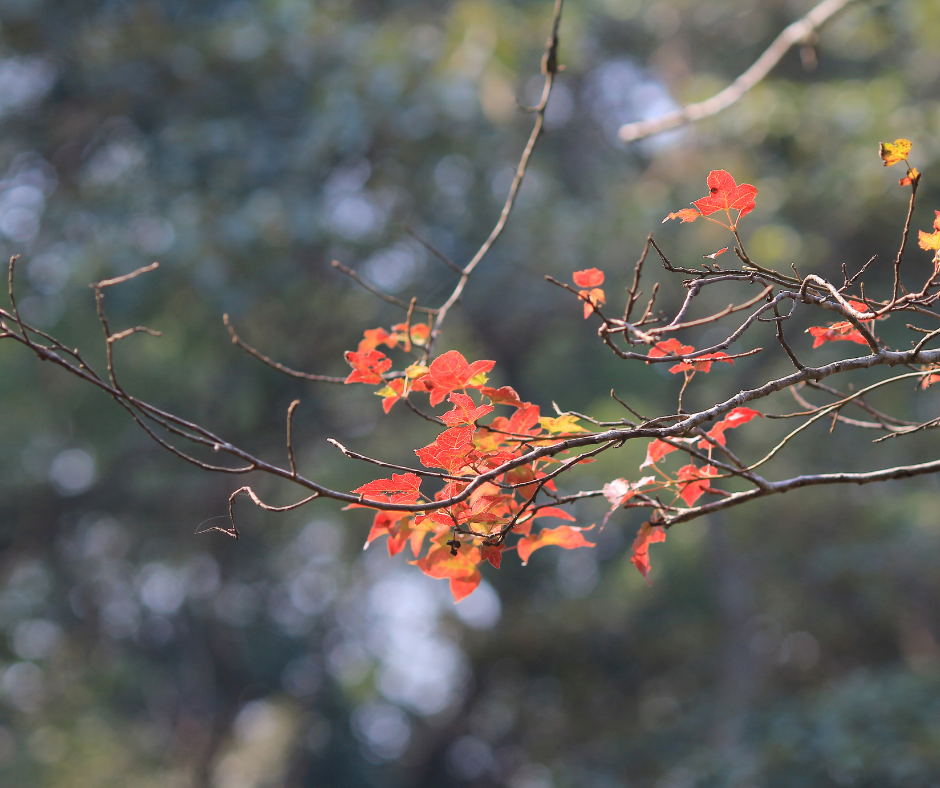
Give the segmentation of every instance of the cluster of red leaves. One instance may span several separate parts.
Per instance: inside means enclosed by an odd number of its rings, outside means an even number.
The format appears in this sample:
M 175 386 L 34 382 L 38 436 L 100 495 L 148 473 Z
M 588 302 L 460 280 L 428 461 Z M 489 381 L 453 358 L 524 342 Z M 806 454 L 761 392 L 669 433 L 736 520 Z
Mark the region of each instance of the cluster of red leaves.
M 702 217 L 708 217 L 717 212 L 724 211 L 728 218 L 728 227 L 734 230 L 738 221 L 753 210 L 755 206 L 755 200 L 758 190 L 751 184 L 737 184 L 732 176 L 723 169 L 709 172 L 707 179 L 709 195 L 692 202 L 693 208 L 686 208 L 668 215 L 663 222 L 673 219 L 679 219 L 683 222 L 692 222 Z M 732 220 L 731 211 L 738 211 L 737 216 Z
M 706 373 L 710 371 L 712 363 L 717 362 L 734 363 L 733 359 L 725 353 L 721 352 L 706 354 L 687 360 L 681 360 L 679 364 L 672 366 L 669 371 L 674 374 L 681 372 L 693 373 L 699 371 Z M 648 358 L 658 358 L 673 356 L 681 358 L 695 352 L 695 347 L 688 345 L 683 345 L 676 337 L 656 343 L 648 354 Z
M 493 388 L 485 385 L 494 361 L 469 362 L 457 351 L 448 351 L 426 367 L 414 365 L 379 392 L 388 403 L 415 392 L 427 393 L 433 407 L 447 400 L 452 407 L 440 416 L 446 427 L 430 444 L 414 451 L 421 464 L 451 476 L 433 495 L 421 492 L 422 478 L 413 473 L 393 474 L 388 478 L 369 482 L 352 491 L 363 496 L 363 503 L 352 506 L 369 508 L 369 501 L 413 504 L 451 498 L 463 492 L 476 477 L 522 456 L 532 445 L 549 445 L 586 430 L 572 414 L 541 418 L 539 406 L 523 401 L 511 387 Z M 535 550 L 551 545 L 569 549 L 592 546 L 581 533 L 583 529 L 568 525 L 533 531 L 534 520 L 547 517 L 575 521 L 570 514 L 554 506 L 531 507 L 528 502 L 539 487 L 554 492 L 554 483 L 545 476 L 560 459 L 544 458 L 516 467 L 477 487 L 465 501 L 430 512 L 377 512 L 365 546 L 386 535 L 389 555 L 396 555 L 409 544 L 416 560 L 411 562 L 432 578 L 447 579 L 456 602 L 473 592 L 481 580 L 479 565 L 485 561 L 498 569 L 505 549 L 517 549 L 524 564 Z M 380 373 L 389 368 L 374 349 L 362 348 L 346 357 L 355 368 L 347 382 L 383 383 Z M 497 405 L 512 408 L 510 416 L 495 416 L 487 426 L 478 421 L 492 413 Z M 507 548 L 506 539 L 511 535 L 519 538 L 513 548 Z M 381 333 L 371 332 L 366 336 L 389 342 Z
M 599 287 L 604 282 L 605 278 L 604 272 L 596 268 L 573 272 L 573 281 L 580 288 L 579 295 L 584 301 L 584 318 L 587 319 L 592 313 L 595 307 L 605 304 L 605 291 Z

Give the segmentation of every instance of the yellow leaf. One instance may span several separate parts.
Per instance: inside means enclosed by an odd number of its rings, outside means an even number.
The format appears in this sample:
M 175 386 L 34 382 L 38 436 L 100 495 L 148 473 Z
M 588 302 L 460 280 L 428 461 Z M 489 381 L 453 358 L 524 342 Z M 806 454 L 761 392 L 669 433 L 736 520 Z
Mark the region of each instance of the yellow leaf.
M 572 414 L 566 414 L 556 418 L 546 417 L 539 418 L 539 424 L 549 432 L 553 434 L 587 432 L 587 429 L 577 424 L 578 418 Z
M 906 139 L 900 138 L 893 143 L 880 143 L 880 156 L 884 162 L 884 166 L 891 166 L 900 161 L 906 161 L 910 152 L 912 147 L 912 142 Z

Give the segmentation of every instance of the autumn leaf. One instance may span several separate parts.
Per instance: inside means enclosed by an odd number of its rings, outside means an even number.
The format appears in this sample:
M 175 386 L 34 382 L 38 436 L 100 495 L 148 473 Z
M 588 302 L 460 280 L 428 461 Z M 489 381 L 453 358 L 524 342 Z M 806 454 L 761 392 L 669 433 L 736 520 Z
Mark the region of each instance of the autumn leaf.
M 526 565 L 532 553 L 541 547 L 553 545 L 568 549 L 572 549 L 580 547 L 591 547 L 595 545 L 586 541 L 581 532 L 591 528 L 579 528 L 565 525 L 552 529 L 542 529 L 538 534 L 526 536 L 519 540 L 517 547 L 523 565 Z
M 477 385 L 475 379 L 490 371 L 495 366 L 495 361 L 481 360 L 469 365 L 464 356 L 457 351 L 451 350 L 441 355 L 432 362 L 427 376 L 416 381 L 424 384 L 423 389 L 430 391 L 430 405 L 435 406 L 440 404 L 450 391 L 471 387 L 480 387 L 485 384 L 485 380 Z M 414 390 L 419 390 L 417 384 Z
M 441 418 L 447 425 L 452 427 L 463 424 L 472 424 L 495 409 L 490 405 L 476 406 L 472 398 L 468 395 L 456 392 L 452 392 L 447 399 L 455 406 L 452 410 L 442 415 Z
M 510 405 L 514 407 L 522 407 L 524 404 L 518 394 L 512 387 L 504 386 L 505 387 L 495 388 L 484 387 L 480 389 L 481 393 L 488 397 L 493 405 L 502 404 Z
M 677 478 L 680 483 L 680 496 L 689 506 L 693 506 L 696 501 L 707 491 L 711 489 L 708 478 L 718 476 L 718 470 L 711 465 L 700 467 L 690 464 L 679 469 Z
M 649 572 L 651 568 L 649 556 L 649 548 L 652 543 L 664 542 L 666 538 L 665 529 L 659 525 L 653 525 L 649 522 L 644 522 L 639 530 L 632 547 L 631 561 L 651 586 Z
M 906 139 L 900 138 L 893 143 L 880 143 L 879 155 L 884 162 L 884 166 L 892 166 L 901 161 L 906 161 L 910 152 L 912 147 L 912 142 Z
M 557 507 L 549 506 L 543 506 L 535 511 L 532 516 L 532 520 L 539 517 L 550 517 L 573 522 L 577 519 L 566 511 Z
M 372 527 L 363 548 L 367 549 L 374 540 L 382 536 L 389 536 L 388 546 L 389 555 L 393 557 L 398 553 L 404 545 L 404 539 L 395 539 L 400 535 L 402 528 L 402 520 L 409 520 L 411 515 L 406 512 L 389 512 L 380 510 L 376 512 Z
M 592 268 L 574 272 L 572 278 L 575 283 L 578 287 L 590 289 L 598 287 L 604 282 L 605 278 L 604 272 L 596 268 Z
M 499 569 L 501 562 L 501 555 L 505 545 L 499 544 L 488 544 L 484 542 L 481 548 L 482 559 L 489 562 L 494 568 Z
M 583 310 L 584 319 L 587 319 L 593 312 L 595 308 L 606 303 L 604 290 L 600 288 L 594 288 L 590 290 L 584 289 L 579 291 L 579 296 L 584 301 Z
M 669 371 L 674 374 L 686 371 L 700 371 L 706 373 L 710 371 L 712 363 L 719 362 L 734 364 L 734 360 L 727 354 L 722 352 L 710 353 L 680 363 L 670 368 Z
M 580 418 L 572 414 L 565 414 L 557 417 L 542 417 L 538 419 L 538 423 L 547 431 L 552 434 L 589 432 L 590 431 L 575 422 Z
M 649 444 L 644 462 L 639 466 L 641 470 L 654 464 L 667 454 L 677 450 L 677 447 L 673 446 L 658 439 L 655 439 Z
M 389 334 L 385 329 L 380 327 L 375 329 L 368 329 L 364 331 L 364 339 L 360 341 L 357 350 L 360 353 L 368 353 L 376 348 L 380 344 L 385 344 L 390 348 L 394 348 L 398 342 L 397 337 Z
M 374 393 L 383 398 L 382 406 L 385 413 L 389 413 L 394 404 L 404 396 L 405 379 L 397 378 L 390 381 L 387 386 Z
M 923 231 L 919 231 L 919 245 L 921 249 L 940 252 L 940 211 L 935 211 L 936 216 L 933 224 L 934 232 L 929 234 Z
M 472 439 L 475 428 L 470 426 L 454 427 L 444 431 L 433 443 L 414 451 L 423 465 L 433 468 L 443 468 L 449 473 L 456 473 L 466 466 L 474 447 Z
M 814 338 L 813 348 L 816 348 L 828 341 L 849 341 L 868 346 L 868 344 L 860 332 L 849 322 L 843 322 L 839 323 L 831 324 L 827 327 L 811 327 L 807 329 L 807 333 L 811 334 Z
M 482 579 L 477 566 L 481 559 L 479 548 L 474 547 L 464 548 L 453 555 L 449 548 L 434 543 L 424 558 L 410 562 L 427 575 L 436 579 L 449 579 L 450 589 L 457 603 L 474 591 Z
M 693 208 L 685 208 L 673 213 L 671 213 L 664 219 L 662 223 L 672 219 L 680 219 L 682 223 L 693 222 L 704 214 Z
M 725 418 L 718 422 L 708 431 L 707 435 L 722 446 L 726 446 L 726 439 L 724 433 L 727 429 L 732 429 L 742 425 L 748 422 L 754 418 L 764 416 L 760 412 L 746 407 L 739 407 L 732 410 Z M 697 445 L 701 448 L 708 448 L 713 445 L 708 441 L 702 438 Z
M 728 251 L 728 247 L 725 247 L 711 254 L 703 255 L 703 258 L 708 259 L 715 260 L 719 256 L 724 253 Z
M 389 370 L 392 364 L 392 360 L 388 358 L 382 353 L 376 350 L 365 353 L 346 351 L 345 356 L 346 360 L 353 367 L 353 371 L 343 382 L 347 384 L 359 382 L 370 384 L 378 384 L 383 382 L 381 374 Z
M 909 186 L 919 182 L 921 175 L 918 169 L 915 167 L 910 169 L 907 175 L 899 179 L 899 186 Z
M 656 358 L 674 355 L 682 356 L 694 352 L 695 347 L 683 345 L 676 337 L 665 341 L 657 342 L 648 354 L 648 358 Z
M 391 503 L 415 503 L 420 495 L 421 478 L 412 473 L 398 474 L 393 473 L 391 479 L 381 479 L 370 482 L 352 491 L 354 493 L 358 493 L 366 497 L 377 496 L 387 496 Z
M 743 184 L 737 185 L 733 177 L 724 170 L 710 171 L 706 181 L 710 191 L 708 196 L 692 202 L 694 206 L 706 217 L 720 210 L 727 211 L 730 218 L 730 210 L 738 210 L 738 221 L 755 208 L 755 197 L 758 191 L 752 184 Z

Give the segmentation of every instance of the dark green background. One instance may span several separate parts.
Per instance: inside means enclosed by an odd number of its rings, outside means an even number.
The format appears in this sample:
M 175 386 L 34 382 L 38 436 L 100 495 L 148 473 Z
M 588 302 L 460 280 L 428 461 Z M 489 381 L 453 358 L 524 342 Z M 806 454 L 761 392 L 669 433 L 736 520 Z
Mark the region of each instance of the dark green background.
M 875 487 L 797 492 L 676 528 L 653 552 L 652 589 L 628 562 L 638 516 L 616 514 L 592 551 L 541 550 L 524 569 L 512 555 L 455 614 L 444 583 L 429 580 L 378 545 L 362 554 L 370 516 L 324 502 L 281 516 L 239 506 L 241 541 L 195 532 L 243 479 L 203 474 L 149 443 L 113 402 L 9 343 L 0 347 L 0 585 L 0 783 L 16 787 L 505 786 L 513 787 L 940 786 L 940 529 L 935 478 Z M 116 353 L 124 384 L 137 393 L 281 463 L 286 404 L 302 399 L 295 422 L 299 466 L 311 478 L 348 490 L 376 476 L 325 443 L 332 436 L 354 449 L 401 463 L 434 432 L 399 406 L 386 418 L 368 387 L 297 383 L 263 367 L 231 346 L 220 317 L 227 311 L 248 341 L 296 368 L 340 376 L 362 330 L 402 319 L 329 267 L 335 258 L 424 303 L 442 299 L 455 277 L 403 232 L 412 225 L 460 263 L 468 259 L 494 222 L 531 122 L 514 104 L 532 100 L 551 9 L 547 1 L 163 2 L 1 0 L 0 18 L 0 254 L 23 253 L 17 290 L 27 317 L 102 363 L 102 343 L 87 283 L 160 260 L 160 270 L 107 293 L 113 326 L 151 325 L 164 335 L 124 339 Z M 618 301 L 648 231 L 683 265 L 729 242 L 706 223 L 660 226 L 662 217 L 704 194 L 706 172 L 720 167 L 759 188 L 757 208 L 741 225 L 750 254 L 762 264 L 833 276 L 879 254 L 871 286 L 877 290 L 896 251 L 907 198 L 877 157 L 877 142 L 907 136 L 925 178 L 913 228 L 928 228 L 940 201 L 940 12 L 934 0 L 856 3 L 821 32 L 814 71 L 794 51 L 741 104 L 693 129 L 623 149 L 613 139 L 618 123 L 715 93 L 751 63 L 779 30 L 810 7 L 806 2 L 587 0 L 568 4 L 561 30 L 563 73 L 512 222 L 450 318 L 441 346 L 498 362 L 492 378 L 536 402 L 619 419 L 611 388 L 644 412 L 667 410 L 679 387 L 673 376 L 620 363 L 601 346 L 577 303 L 542 280 L 594 265 L 606 270 L 609 301 Z M 871 435 L 821 424 L 768 471 L 775 477 L 817 469 L 868 469 L 937 456 L 929 438 L 870 446 Z M 687 406 L 706 404 L 789 368 L 764 325 L 736 349 L 769 348 L 694 383 Z M 629 446 L 586 468 L 566 489 L 637 475 L 645 446 Z M 937 397 L 901 383 L 873 400 L 914 418 L 935 416 Z M 803 329 L 824 318 L 801 312 L 787 334 L 805 362 L 855 351 L 846 344 L 813 351 Z M 731 435 L 732 446 L 756 459 L 783 426 L 757 421 Z M 269 501 L 288 502 L 295 492 L 263 479 L 251 480 Z M 878 330 L 899 348 L 911 339 L 898 321 Z M 930 267 L 927 252 L 909 250 L 911 281 Z M 586 526 L 604 511 L 597 501 L 575 511 Z M 712 293 L 706 302 L 720 309 L 740 293 Z M 681 287 L 664 285 L 664 308 L 674 308 Z M 761 407 L 779 414 L 795 407 L 784 397 Z M 93 461 L 94 483 L 80 484 Z

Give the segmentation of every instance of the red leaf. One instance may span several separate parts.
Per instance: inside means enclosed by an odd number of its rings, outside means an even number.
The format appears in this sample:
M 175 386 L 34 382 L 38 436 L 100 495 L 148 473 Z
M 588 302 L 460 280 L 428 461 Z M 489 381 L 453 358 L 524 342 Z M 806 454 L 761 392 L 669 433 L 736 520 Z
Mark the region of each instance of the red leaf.
M 474 376 L 490 371 L 496 362 L 484 360 L 468 364 L 465 358 L 458 351 L 452 350 L 438 357 L 431 363 L 428 377 L 431 384 L 431 405 L 435 406 L 444 400 L 447 393 L 456 389 L 466 388 Z
M 551 517 L 573 522 L 575 522 L 576 518 L 566 511 L 556 507 L 548 506 L 536 510 L 532 516 L 533 519 L 539 517 Z
M 728 247 L 725 247 L 713 253 L 707 255 L 703 255 L 703 258 L 708 259 L 714 260 L 720 255 L 728 251 Z
M 473 449 L 472 436 L 475 430 L 473 425 L 458 427 L 453 427 L 440 434 L 435 442 L 415 451 L 421 462 L 427 467 L 438 467 L 446 469 L 450 473 L 454 473 L 465 466 Z
M 493 405 L 482 405 L 477 407 L 470 396 L 456 392 L 452 392 L 447 399 L 454 404 L 454 408 L 441 416 L 442 420 L 451 427 L 462 424 L 472 424 L 482 417 L 493 411 Z
M 504 404 L 522 408 L 523 404 L 519 396 L 514 389 L 508 386 L 504 386 L 497 389 L 486 387 L 480 389 L 481 393 L 488 397 L 493 404 Z
M 814 337 L 813 348 L 816 348 L 828 341 L 849 341 L 868 346 L 867 342 L 858 330 L 849 322 L 831 324 L 827 327 L 811 327 L 806 330 Z
M 374 329 L 368 329 L 364 331 L 364 339 L 360 341 L 357 349 L 359 353 L 368 353 L 373 350 L 380 344 L 385 344 L 390 348 L 394 348 L 397 343 L 397 338 L 392 336 L 382 327 Z
M 528 403 L 524 403 L 522 407 L 517 410 L 510 419 L 507 426 L 506 431 L 517 434 L 536 434 L 542 430 L 538 425 L 540 414 L 539 406 Z
M 501 562 L 501 555 L 505 545 L 491 545 L 484 543 L 481 548 L 482 558 L 490 563 L 494 568 L 499 569 Z
M 658 439 L 654 439 L 648 446 L 646 459 L 639 467 L 641 469 L 653 465 L 661 459 L 667 454 L 677 450 L 677 447 L 673 446 Z
M 591 289 L 598 287 L 604 282 L 605 278 L 604 272 L 596 268 L 584 269 L 586 270 L 576 271 L 573 274 L 573 280 L 578 287 Z
M 651 544 L 665 541 L 666 537 L 665 530 L 661 525 L 654 526 L 649 522 L 644 522 L 641 527 L 633 544 L 631 561 L 651 586 L 648 574 L 650 570 L 649 549 Z
M 455 605 L 471 594 L 478 586 L 482 579 L 479 571 L 475 570 L 471 575 L 459 578 L 451 578 L 449 582 L 451 592 L 455 601 Z
M 725 430 L 735 428 L 742 425 L 759 416 L 763 418 L 763 414 L 755 410 L 744 407 L 739 407 L 734 409 L 722 420 L 715 424 L 707 434 L 716 441 L 723 446 L 726 445 L 726 439 L 724 435 Z M 703 448 L 707 448 L 712 445 L 704 439 L 698 442 L 698 447 Z
M 718 470 L 712 466 L 699 467 L 689 464 L 679 469 L 677 478 L 680 483 L 680 496 L 689 506 L 693 506 L 695 502 L 707 491 L 711 489 L 708 477 L 718 476 Z
M 438 544 L 432 544 L 426 557 L 410 563 L 417 566 L 428 576 L 438 579 L 449 579 L 450 587 L 456 603 L 470 594 L 479 585 L 481 578 L 477 565 L 481 559 L 479 549 L 473 547 L 460 549 L 456 555 L 452 555 L 450 549 Z
M 402 398 L 404 390 L 405 381 L 401 378 L 395 378 L 389 382 L 387 386 L 376 392 L 376 395 L 383 398 L 382 404 L 383 410 L 386 414 L 389 413 L 394 404 Z
M 388 371 L 392 365 L 392 361 L 379 351 L 373 350 L 366 353 L 347 351 L 345 357 L 348 363 L 353 367 L 353 372 L 344 380 L 346 384 L 359 382 L 373 384 L 382 383 L 381 373 Z
M 706 354 L 680 363 L 670 368 L 670 372 L 674 374 L 684 371 L 701 371 L 705 373 L 709 372 L 713 362 L 722 362 L 734 364 L 734 360 L 727 354 L 722 352 L 717 352 L 712 354 Z
M 573 549 L 579 547 L 593 547 L 594 544 L 587 542 L 581 533 L 584 529 L 565 525 L 552 529 L 542 529 L 538 534 L 527 536 L 519 540 L 517 547 L 523 566 L 527 563 L 532 552 L 545 546 L 553 545 L 568 549 Z
M 648 354 L 648 358 L 657 358 L 672 355 L 682 356 L 694 352 L 695 347 L 683 345 L 677 338 L 672 338 L 668 340 L 659 342 L 655 344 Z
M 758 191 L 753 185 L 747 184 L 737 185 L 733 177 L 727 172 L 722 169 L 708 173 L 707 184 L 710 190 L 709 195 L 692 203 L 705 217 L 721 210 L 735 210 L 739 211 L 738 219 L 742 218 L 754 209 L 755 205 L 754 199 Z
M 412 473 L 398 474 L 393 473 L 391 479 L 381 479 L 370 482 L 352 491 L 367 497 L 372 496 L 388 496 L 390 503 L 414 503 L 420 495 L 421 478 Z

